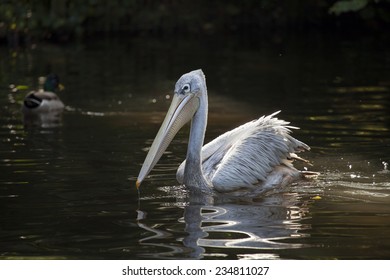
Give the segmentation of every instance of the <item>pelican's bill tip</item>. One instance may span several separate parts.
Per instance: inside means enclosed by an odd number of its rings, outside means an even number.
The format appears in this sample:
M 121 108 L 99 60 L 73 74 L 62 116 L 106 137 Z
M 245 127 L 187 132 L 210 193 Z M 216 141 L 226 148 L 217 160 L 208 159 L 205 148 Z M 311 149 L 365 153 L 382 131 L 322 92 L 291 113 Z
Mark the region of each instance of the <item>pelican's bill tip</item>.
M 137 178 L 136 183 L 136 187 L 138 190 L 141 184 L 141 180 L 140 182 Z

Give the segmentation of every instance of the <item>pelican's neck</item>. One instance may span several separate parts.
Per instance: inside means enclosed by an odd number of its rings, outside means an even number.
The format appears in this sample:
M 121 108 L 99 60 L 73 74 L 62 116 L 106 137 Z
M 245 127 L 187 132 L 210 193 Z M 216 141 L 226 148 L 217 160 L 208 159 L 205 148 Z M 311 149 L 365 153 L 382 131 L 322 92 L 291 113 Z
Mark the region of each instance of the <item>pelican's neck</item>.
M 202 164 L 201 151 L 203 146 L 205 134 L 207 123 L 208 105 L 207 94 L 207 90 L 205 87 L 200 97 L 200 101 L 199 108 L 192 118 L 189 140 L 186 160 L 186 164 L 184 172 L 184 184 L 191 187 L 195 187 L 203 189 L 208 189 L 210 185 L 204 176 L 202 169 Z

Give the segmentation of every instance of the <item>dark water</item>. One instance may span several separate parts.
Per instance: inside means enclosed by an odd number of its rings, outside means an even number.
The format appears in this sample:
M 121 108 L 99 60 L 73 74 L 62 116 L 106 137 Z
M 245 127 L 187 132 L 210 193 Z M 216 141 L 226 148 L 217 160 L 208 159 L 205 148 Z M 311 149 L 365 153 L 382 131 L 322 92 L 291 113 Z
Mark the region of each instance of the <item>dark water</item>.
M 38 45 L 35 49 L 14 54 L 5 49 L 0 49 L 0 226 L 0 258 L 113 259 L 165 258 L 172 259 L 334 259 L 390 259 L 390 172 L 386 169 L 390 158 L 390 51 L 384 44 L 371 40 L 346 42 L 317 39 L 304 39 L 273 43 L 258 43 L 216 40 L 206 43 L 196 39 L 162 43 L 160 39 L 117 40 L 111 39 L 61 47 Z M 244 122 L 281 109 L 280 117 L 302 128 L 293 135 L 312 146 L 312 151 L 303 156 L 314 164 L 310 169 L 321 172 L 319 180 L 292 185 L 282 191 L 253 199 L 215 199 L 210 205 L 202 207 L 190 204 L 184 187 L 178 185 L 175 179 L 176 168 L 185 156 L 188 128 L 180 132 L 148 180 L 143 183 L 139 198 L 134 184 L 148 147 L 154 137 L 170 103 L 170 94 L 176 80 L 181 74 L 202 67 L 208 82 L 210 110 L 206 142 Z M 19 109 L 26 91 L 11 92 L 9 84 L 36 86 L 37 76 L 53 71 L 59 74 L 65 87 L 60 97 L 68 107 L 58 123 L 25 124 Z

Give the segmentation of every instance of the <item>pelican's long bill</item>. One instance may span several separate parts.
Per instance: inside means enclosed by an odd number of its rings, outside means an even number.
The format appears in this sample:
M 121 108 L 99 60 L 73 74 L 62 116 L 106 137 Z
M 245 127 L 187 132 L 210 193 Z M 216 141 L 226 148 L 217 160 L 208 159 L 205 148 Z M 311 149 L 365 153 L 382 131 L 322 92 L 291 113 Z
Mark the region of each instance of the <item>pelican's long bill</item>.
M 173 96 L 172 102 L 165 118 L 152 144 L 138 176 L 136 183 L 138 189 L 141 183 L 149 173 L 158 161 L 178 131 L 188 122 L 189 122 L 199 107 L 199 98 L 193 95 L 183 95 L 175 93 Z

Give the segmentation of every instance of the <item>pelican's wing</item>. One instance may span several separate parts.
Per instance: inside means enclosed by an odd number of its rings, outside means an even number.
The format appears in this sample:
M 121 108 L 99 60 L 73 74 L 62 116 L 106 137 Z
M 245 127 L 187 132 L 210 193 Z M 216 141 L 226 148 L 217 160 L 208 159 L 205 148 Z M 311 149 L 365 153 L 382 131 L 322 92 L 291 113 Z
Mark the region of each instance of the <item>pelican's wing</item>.
M 203 169 L 206 176 L 212 183 L 215 188 L 220 191 L 231 191 L 243 187 L 252 187 L 260 182 L 265 181 L 270 172 L 277 166 L 284 165 L 293 168 L 288 159 L 295 158 L 294 154 L 304 150 L 310 149 L 307 145 L 291 136 L 290 131 L 296 127 L 288 126 L 289 123 L 273 117 L 279 112 L 273 114 L 247 123 L 237 128 L 222 135 L 206 145 L 202 151 L 203 161 Z

